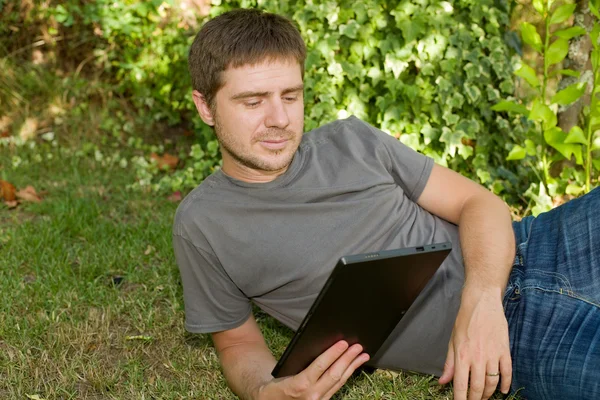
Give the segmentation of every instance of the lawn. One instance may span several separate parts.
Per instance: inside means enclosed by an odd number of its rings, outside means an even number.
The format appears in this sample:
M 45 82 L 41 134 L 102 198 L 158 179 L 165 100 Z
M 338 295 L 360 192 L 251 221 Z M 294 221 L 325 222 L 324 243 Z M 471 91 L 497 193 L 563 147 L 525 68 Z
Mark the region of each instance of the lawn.
M 182 290 L 171 244 L 171 224 L 177 205 L 165 196 L 126 189 L 136 178 L 130 167 L 102 164 L 92 155 L 49 145 L 38 146 L 34 149 L 0 147 L 0 179 L 8 180 L 20 189 L 30 184 L 43 195 L 41 203 L 24 202 L 11 209 L 0 202 L 0 374 L 0 399 L 225 399 L 234 398 L 224 382 L 209 335 L 187 334 L 183 328 Z M 335 399 L 447 399 L 452 397 L 450 389 L 438 387 L 435 378 L 376 370 L 372 375 L 363 374 L 351 380 Z M 280 356 L 293 333 L 264 314 L 257 313 L 259 323 L 275 355 Z

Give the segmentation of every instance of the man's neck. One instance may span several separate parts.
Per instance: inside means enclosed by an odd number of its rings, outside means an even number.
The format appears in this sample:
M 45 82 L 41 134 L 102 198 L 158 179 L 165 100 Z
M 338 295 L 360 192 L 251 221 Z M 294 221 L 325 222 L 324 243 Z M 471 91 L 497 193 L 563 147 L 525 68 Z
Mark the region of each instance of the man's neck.
M 289 167 L 289 164 L 280 170 L 272 171 L 257 170 L 238 163 L 232 160 L 225 160 L 224 158 L 222 170 L 227 176 L 248 183 L 267 183 L 273 181 L 279 176 L 285 173 Z

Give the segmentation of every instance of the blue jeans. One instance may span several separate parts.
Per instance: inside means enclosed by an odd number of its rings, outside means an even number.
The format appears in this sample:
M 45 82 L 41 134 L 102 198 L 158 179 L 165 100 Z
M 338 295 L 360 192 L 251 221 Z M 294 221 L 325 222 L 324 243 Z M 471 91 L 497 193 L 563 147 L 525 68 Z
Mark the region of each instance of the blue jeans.
M 571 201 L 549 212 L 513 223 L 517 246 L 517 252 L 504 299 L 505 313 L 508 321 L 513 368 L 512 391 L 526 399 L 600 399 L 600 187 L 584 196 Z

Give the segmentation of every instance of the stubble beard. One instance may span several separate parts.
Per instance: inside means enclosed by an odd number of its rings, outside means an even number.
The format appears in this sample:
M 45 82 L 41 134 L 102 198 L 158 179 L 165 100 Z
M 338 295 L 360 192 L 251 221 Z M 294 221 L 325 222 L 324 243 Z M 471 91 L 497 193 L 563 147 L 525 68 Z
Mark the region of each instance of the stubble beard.
M 268 151 L 275 157 L 279 157 L 282 154 L 288 152 L 287 156 L 275 161 L 270 161 L 246 152 L 235 149 L 234 145 L 236 141 L 233 133 L 225 131 L 219 121 L 219 119 L 215 119 L 215 133 L 218 141 L 222 149 L 228 153 L 236 162 L 250 169 L 272 172 L 281 170 L 289 166 L 297 149 L 297 135 L 293 132 L 288 130 L 273 128 L 266 130 L 252 140 L 252 144 L 265 140 L 274 139 L 286 139 L 294 142 L 296 145 L 293 149 L 287 148 L 279 150 L 272 150 Z

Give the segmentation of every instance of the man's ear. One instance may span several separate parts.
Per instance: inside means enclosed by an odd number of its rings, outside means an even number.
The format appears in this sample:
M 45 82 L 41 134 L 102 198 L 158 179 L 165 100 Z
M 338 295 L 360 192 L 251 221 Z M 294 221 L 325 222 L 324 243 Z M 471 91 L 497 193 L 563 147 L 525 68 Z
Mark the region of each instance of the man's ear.
M 204 96 L 199 91 L 195 90 L 192 92 L 194 102 L 198 112 L 202 119 L 207 125 L 214 126 L 215 124 L 214 117 L 210 108 Z

